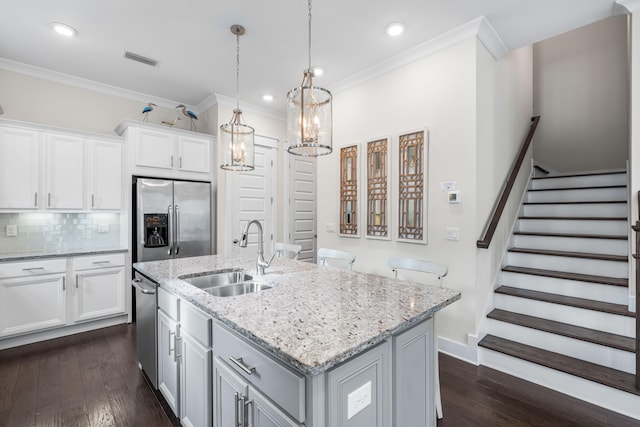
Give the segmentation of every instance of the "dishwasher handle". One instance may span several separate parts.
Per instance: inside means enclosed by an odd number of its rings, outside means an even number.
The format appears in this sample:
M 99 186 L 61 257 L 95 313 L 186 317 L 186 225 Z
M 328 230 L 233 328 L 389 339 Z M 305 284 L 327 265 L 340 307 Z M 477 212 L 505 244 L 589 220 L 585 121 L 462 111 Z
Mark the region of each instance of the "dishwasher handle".
M 152 286 L 146 283 L 141 279 L 136 278 L 132 280 L 132 285 L 138 289 L 144 294 L 151 294 L 151 295 L 156 293 L 156 289 L 155 286 Z

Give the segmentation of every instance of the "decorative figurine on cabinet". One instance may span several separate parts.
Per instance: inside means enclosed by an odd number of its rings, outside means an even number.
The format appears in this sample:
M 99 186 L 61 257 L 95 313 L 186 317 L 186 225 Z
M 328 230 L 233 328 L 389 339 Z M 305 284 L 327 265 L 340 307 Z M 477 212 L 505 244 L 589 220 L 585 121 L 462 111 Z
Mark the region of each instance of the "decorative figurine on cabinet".
M 172 120 L 168 121 L 162 121 L 162 124 L 169 125 L 167 126 L 172 127 L 176 124 L 178 120 L 182 120 L 181 119 L 180 117 L 177 117 Z
M 176 107 L 177 108 L 181 108 L 182 110 L 183 115 L 184 115 L 190 119 L 190 130 L 192 131 L 196 131 L 196 126 L 194 122 L 194 120 L 198 120 L 198 118 L 196 114 L 189 110 L 186 110 L 186 106 L 182 104 L 181 104 Z
M 143 122 L 148 122 L 148 115 L 152 110 L 153 112 L 153 107 L 157 106 L 156 104 L 152 103 L 148 103 L 147 106 L 144 107 L 142 111 L 143 117 L 144 115 Z

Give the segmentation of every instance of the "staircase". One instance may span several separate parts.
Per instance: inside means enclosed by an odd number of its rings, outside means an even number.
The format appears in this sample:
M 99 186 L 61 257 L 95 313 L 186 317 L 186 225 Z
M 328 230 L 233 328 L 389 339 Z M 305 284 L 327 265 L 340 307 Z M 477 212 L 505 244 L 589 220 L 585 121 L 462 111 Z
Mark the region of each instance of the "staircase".
M 627 177 L 625 172 L 532 178 L 512 239 L 512 246 L 508 251 L 494 291 L 494 308 L 487 316 L 482 329 L 487 333 L 480 342 L 480 363 L 630 416 L 640 419 L 640 390 L 635 388 L 635 313 L 628 311 L 628 294 L 629 255 L 627 211 Z

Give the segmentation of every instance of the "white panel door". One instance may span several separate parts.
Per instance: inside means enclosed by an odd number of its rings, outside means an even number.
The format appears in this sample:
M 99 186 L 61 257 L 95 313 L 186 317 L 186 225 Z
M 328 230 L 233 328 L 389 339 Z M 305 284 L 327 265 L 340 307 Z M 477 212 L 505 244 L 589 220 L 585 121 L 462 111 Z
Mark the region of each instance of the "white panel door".
M 122 159 L 122 152 L 123 148 L 121 143 L 107 141 L 87 140 L 88 156 L 87 169 L 89 181 L 88 195 L 88 205 L 90 209 L 118 210 L 122 209 L 122 192 L 123 188 Z
M 178 138 L 178 169 L 182 171 L 209 173 L 210 171 L 210 143 L 209 139 L 180 136 Z
M 239 239 L 244 228 L 249 221 L 256 219 L 260 221 L 264 231 L 264 241 L 265 259 L 273 253 L 273 238 L 275 231 L 274 198 L 275 194 L 274 187 L 276 180 L 274 164 L 276 149 L 259 144 L 260 137 L 256 137 L 255 154 L 255 170 L 246 172 L 232 172 L 227 175 L 228 198 L 231 208 L 229 212 L 231 223 L 232 239 Z M 251 226 L 249 234 L 249 242 L 247 248 L 239 248 L 235 246 L 227 248 L 227 253 L 256 255 L 258 238 L 257 227 Z
M 84 209 L 84 142 L 82 138 L 73 136 L 50 134 L 47 138 L 46 154 L 47 162 L 47 186 L 45 206 L 52 209 Z
M 0 128 L 0 208 L 36 209 L 38 205 L 40 158 L 40 137 L 38 132 L 11 128 Z
M 82 321 L 125 313 L 124 283 L 125 275 L 124 267 L 118 267 L 116 268 L 100 269 L 83 271 L 76 273 L 76 309 L 74 321 Z
M 316 179 L 317 163 L 316 158 L 295 156 L 291 155 L 289 159 L 290 170 L 289 179 L 289 219 L 288 223 L 289 231 L 289 242 L 301 245 L 302 249 L 298 259 L 310 262 L 315 262 L 317 229 L 316 210 L 316 200 L 317 196 L 316 185 Z

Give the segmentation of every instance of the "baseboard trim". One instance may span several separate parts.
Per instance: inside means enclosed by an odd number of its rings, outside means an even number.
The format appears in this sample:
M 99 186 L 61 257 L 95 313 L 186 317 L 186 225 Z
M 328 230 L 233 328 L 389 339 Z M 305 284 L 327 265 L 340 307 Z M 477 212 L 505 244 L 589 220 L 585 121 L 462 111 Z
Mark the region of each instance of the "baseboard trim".
M 437 338 L 439 352 L 477 366 L 479 364 L 478 359 L 478 347 L 477 343 L 479 342 L 478 336 L 468 334 L 468 345 L 467 345 L 441 337 Z

